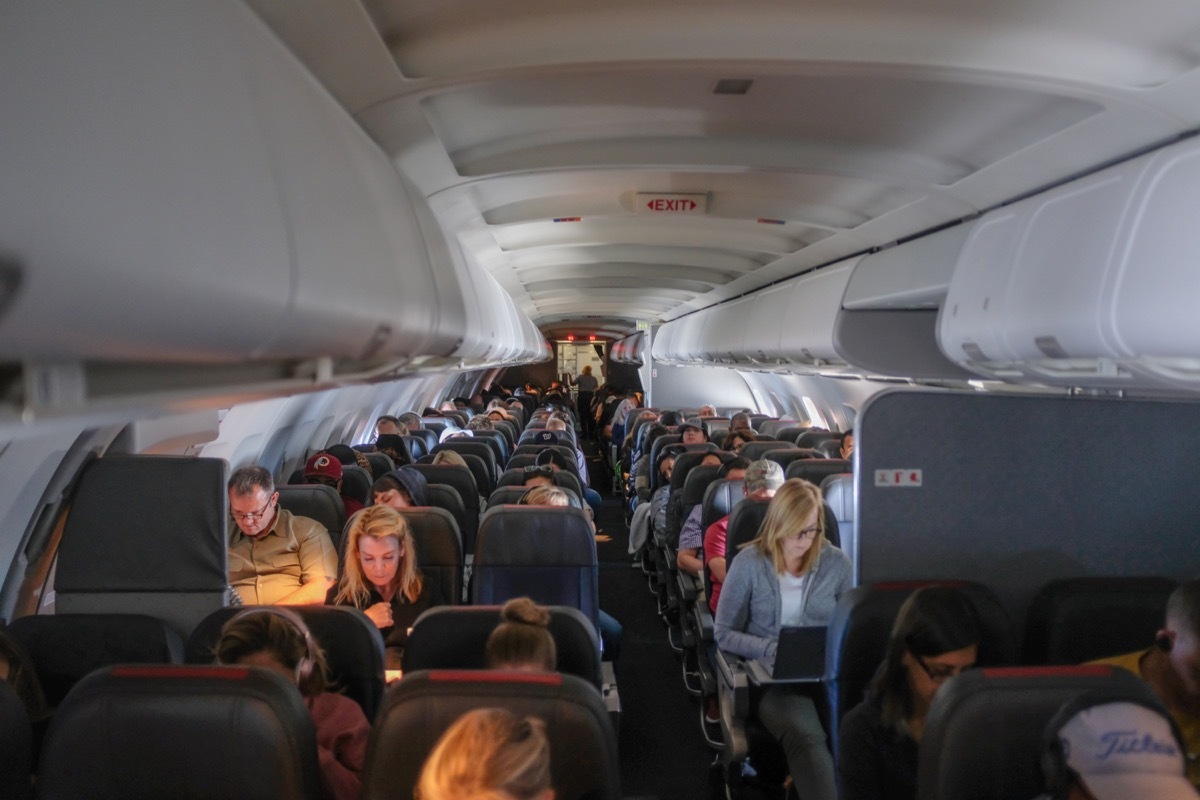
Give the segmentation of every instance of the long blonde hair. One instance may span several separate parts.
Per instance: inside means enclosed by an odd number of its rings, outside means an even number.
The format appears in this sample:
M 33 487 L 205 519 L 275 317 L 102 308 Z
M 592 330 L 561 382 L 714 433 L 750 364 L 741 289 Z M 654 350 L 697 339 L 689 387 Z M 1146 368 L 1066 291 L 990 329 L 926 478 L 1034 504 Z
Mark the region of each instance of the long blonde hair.
M 467 712 L 446 730 L 425 762 L 414 795 L 419 800 L 534 800 L 551 788 L 550 749 L 543 721 L 531 717 L 519 718 L 507 709 L 483 708 Z
M 363 575 L 360 557 L 359 543 L 364 536 L 379 540 L 389 537 L 394 537 L 404 550 L 397 568 L 398 591 L 410 602 L 415 602 L 420 595 L 423 585 L 422 575 L 417 568 L 414 544 L 409 524 L 402 514 L 388 506 L 372 505 L 356 513 L 351 519 L 348 531 L 343 573 L 334 600 L 335 604 L 352 604 L 361 608 L 370 602 L 370 585 Z
M 786 568 L 783 543 L 785 538 L 802 530 L 815 508 L 817 532 L 812 544 L 801 558 L 799 575 L 805 575 L 817 563 L 824 540 L 823 517 L 823 500 L 819 487 L 803 479 L 791 479 L 784 482 L 771 501 L 757 537 L 745 546 L 756 546 L 763 555 L 771 558 L 776 572 L 782 574 Z

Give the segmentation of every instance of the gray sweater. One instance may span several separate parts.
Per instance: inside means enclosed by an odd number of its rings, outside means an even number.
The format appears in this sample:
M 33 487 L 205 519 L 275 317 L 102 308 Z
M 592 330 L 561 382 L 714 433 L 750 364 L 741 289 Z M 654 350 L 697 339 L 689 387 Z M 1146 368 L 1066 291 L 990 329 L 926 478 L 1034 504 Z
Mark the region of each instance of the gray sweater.
M 721 650 L 745 657 L 764 660 L 769 666 L 773 665 L 781 621 L 782 607 L 779 577 L 770 558 L 760 553 L 757 547 L 749 547 L 737 554 L 731 563 L 718 600 L 714 632 L 717 645 Z M 842 550 L 825 541 L 818 559 L 804 585 L 804 598 L 801 625 L 810 626 L 828 625 L 839 596 L 851 587 L 852 567 L 849 559 Z

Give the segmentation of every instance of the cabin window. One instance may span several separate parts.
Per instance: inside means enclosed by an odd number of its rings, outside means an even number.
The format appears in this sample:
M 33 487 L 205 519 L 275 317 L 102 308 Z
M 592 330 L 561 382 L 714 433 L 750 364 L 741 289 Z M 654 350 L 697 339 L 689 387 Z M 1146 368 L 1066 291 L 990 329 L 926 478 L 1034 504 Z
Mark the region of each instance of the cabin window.
M 801 400 L 808 419 L 810 426 L 829 429 L 827 423 L 813 400 L 807 396 L 802 396 Z

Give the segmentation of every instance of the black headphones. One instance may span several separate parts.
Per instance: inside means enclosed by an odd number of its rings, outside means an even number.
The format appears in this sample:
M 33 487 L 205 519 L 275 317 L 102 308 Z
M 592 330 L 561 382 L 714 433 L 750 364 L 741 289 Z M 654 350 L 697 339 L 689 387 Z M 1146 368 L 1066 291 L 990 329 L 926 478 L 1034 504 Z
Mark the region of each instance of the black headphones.
M 1160 632 L 1155 639 L 1155 646 L 1160 650 L 1166 653 L 1170 653 L 1173 648 L 1173 639 L 1165 632 Z
M 1066 702 L 1049 721 L 1043 733 L 1041 762 L 1045 791 L 1052 800 L 1066 800 L 1072 784 L 1080 777 L 1069 766 L 1059 733 L 1076 715 L 1089 708 L 1112 703 L 1127 703 L 1147 708 L 1166 720 L 1181 754 L 1187 753 L 1180 730 L 1167 710 L 1155 701 L 1132 697 L 1127 694 L 1109 689 L 1103 689 L 1085 692 Z M 1170 639 L 1160 635 L 1159 639 L 1166 639 L 1169 645 Z
M 306 648 L 306 655 L 300 659 L 296 666 L 296 679 L 299 686 L 303 687 L 311 676 L 316 666 L 318 658 L 318 648 L 310 630 L 299 615 L 289 609 L 273 606 L 259 606 L 242 611 L 230 619 L 230 623 L 255 615 L 273 615 L 286 621 L 304 640 Z

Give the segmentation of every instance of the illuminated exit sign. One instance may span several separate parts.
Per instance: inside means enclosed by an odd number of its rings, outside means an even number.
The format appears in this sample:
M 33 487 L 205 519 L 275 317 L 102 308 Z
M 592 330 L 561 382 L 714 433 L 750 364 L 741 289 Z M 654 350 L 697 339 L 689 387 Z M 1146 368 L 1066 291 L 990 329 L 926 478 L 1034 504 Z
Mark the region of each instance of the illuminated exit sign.
M 704 193 L 689 194 L 675 193 L 637 193 L 636 198 L 637 213 L 678 215 L 695 214 L 706 214 L 708 196 Z

